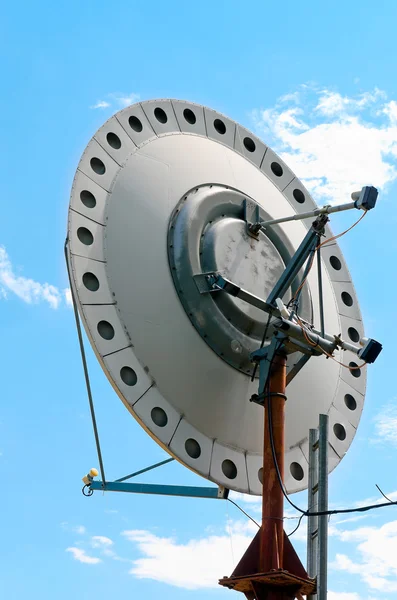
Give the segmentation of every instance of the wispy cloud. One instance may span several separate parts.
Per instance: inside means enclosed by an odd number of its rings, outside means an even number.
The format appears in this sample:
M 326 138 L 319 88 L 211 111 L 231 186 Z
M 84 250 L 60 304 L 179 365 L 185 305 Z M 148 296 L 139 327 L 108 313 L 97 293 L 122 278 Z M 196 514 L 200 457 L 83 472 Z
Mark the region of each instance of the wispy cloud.
M 384 406 L 379 414 L 375 418 L 375 426 L 376 436 L 373 442 L 384 444 L 390 444 L 393 446 L 397 446 L 397 399 L 394 399 L 394 401 Z
M 356 97 L 351 97 L 343 96 L 337 92 L 328 90 L 324 90 L 320 92 L 318 104 L 315 108 L 319 113 L 328 116 L 339 116 L 343 115 L 347 116 L 352 113 L 357 113 L 368 107 L 386 99 L 386 93 L 376 88 L 373 92 L 367 92 L 360 94 Z
M 130 93 L 114 92 L 106 95 L 106 100 L 102 99 L 97 101 L 97 102 L 88 108 L 93 109 L 105 109 L 110 107 L 117 108 L 124 108 L 138 101 L 140 97 L 140 95 L 136 93 Z
M 91 556 L 88 555 L 85 550 L 75 547 L 68 547 L 65 551 L 71 553 L 74 559 L 79 562 L 87 564 L 97 564 L 101 562 L 102 562 L 100 558 Z
M 106 101 L 102 100 L 101 101 L 97 101 L 95 104 L 90 106 L 90 109 L 104 109 L 110 107 L 110 103 Z
M 232 573 L 235 563 L 234 557 L 240 557 L 248 546 L 257 530 L 251 522 L 245 523 L 235 522 L 229 524 L 225 533 L 190 540 L 186 543 L 179 543 L 176 539 L 167 537 L 160 537 L 148 531 L 136 530 L 130 530 L 122 532 L 123 536 L 136 545 L 143 557 L 133 561 L 133 566 L 130 573 L 139 578 L 146 578 L 164 582 L 185 589 L 218 588 L 218 580 L 220 575 Z
M 116 556 L 115 552 L 112 549 L 114 542 L 109 538 L 105 536 L 91 536 L 91 546 L 96 549 L 99 549 L 103 555 L 115 558 Z
M 66 288 L 63 292 L 64 294 L 64 298 L 67 305 L 71 307 L 73 305 L 72 296 L 70 288 Z
M 339 530 L 333 527 L 333 533 L 343 542 L 357 545 L 354 553 L 351 548 L 345 553 L 340 552 L 336 554 L 335 560 L 330 564 L 333 569 L 356 575 L 372 590 L 379 592 L 397 592 L 397 564 L 396 560 L 397 552 L 397 521 L 391 521 L 379 527 L 367 526 L 351 530 Z
M 302 179 L 318 201 L 347 202 L 351 193 L 368 184 L 384 188 L 397 178 L 397 104 L 395 100 L 387 101 L 385 92 L 377 89 L 350 98 L 335 91 L 305 85 L 295 92 L 281 97 L 274 107 L 253 111 L 252 116 L 259 133 L 281 156 L 297 175 Z
M 0 246 L 0 298 L 7 298 L 9 293 L 14 294 L 28 304 L 36 304 L 41 302 L 45 302 L 53 309 L 58 309 L 63 300 L 69 305 L 68 296 L 71 290 L 65 290 L 62 292 L 56 287 L 48 283 L 40 283 L 24 276 L 16 274 L 10 259 L 4 246 Z
M 87 532 L 85 526 L 81 525 L 72 525 L 68 523 L 70 522 L 64 521 L 60 523 L 61 528 L 66 531 L 70 531 L 79 535 L 83 535 Z

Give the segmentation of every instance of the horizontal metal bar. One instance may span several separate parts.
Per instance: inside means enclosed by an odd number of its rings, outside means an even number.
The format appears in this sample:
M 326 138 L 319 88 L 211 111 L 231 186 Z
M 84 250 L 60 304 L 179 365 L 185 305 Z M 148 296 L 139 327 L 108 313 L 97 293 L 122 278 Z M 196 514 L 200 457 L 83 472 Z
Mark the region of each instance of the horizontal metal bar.
M 135 472 L 119 479 L 115 480 L 115 482 L 122 482 L 129 479 L 141 474 L 149 471 L 166 464 L 175 460 L 175 459 L 171 457 L 165 460 Z
M 349 210 L 357 207 L 355 202 L 351 202 L 349 203 L 343 204 L 335 206 L 325 206 L 308 212 L 297 214 L 287 217 L 280 218 L 267 221 L 262 221 L 254 225 L 260 225 L 262 229 L 275 224 L 283 223 L 292 221 L 301 220 L 308 218 L 316 217 L 322 214 L 331 214 L 337 212 Z
M 205 487 L 183 486 L 155 484 L 127 483 L 115 481 L 116 482 L 105 482 L 94 480 L 90 485 L 90 489 L 94 491 L 105 491 L 122 492 L 142 494 L 162 495 L 216 499 L 224 499 L 224 490 L 214 487 Z

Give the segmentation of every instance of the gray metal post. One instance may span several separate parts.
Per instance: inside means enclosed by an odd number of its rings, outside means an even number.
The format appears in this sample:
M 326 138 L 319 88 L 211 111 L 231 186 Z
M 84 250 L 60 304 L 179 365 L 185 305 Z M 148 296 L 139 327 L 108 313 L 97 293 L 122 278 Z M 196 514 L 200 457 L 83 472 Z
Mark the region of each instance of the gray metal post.
M 309 461 L 308 484 L 308 510 L 311 512 L 318 512 L 318 429 L 310 429 L 309 434 Z M 318 516 L 309 516 L 307 524 L 307 572 L 309 577 L 313 578 L 317 577 L 318 558 Z M 317 600 L 317 595 L 314 594 L 307 597 L 307 600 Z
M 318 512 L 328 511 L 328 420 L 328 415 L 321 414 L 319 421 L 319 454 L 318 459 L 319 463 L 318 496 Z M 327 600 L 327 570 L 328 548 L 328 515 L 320 515 L 318 518 L 318 559 L 317 600 Z

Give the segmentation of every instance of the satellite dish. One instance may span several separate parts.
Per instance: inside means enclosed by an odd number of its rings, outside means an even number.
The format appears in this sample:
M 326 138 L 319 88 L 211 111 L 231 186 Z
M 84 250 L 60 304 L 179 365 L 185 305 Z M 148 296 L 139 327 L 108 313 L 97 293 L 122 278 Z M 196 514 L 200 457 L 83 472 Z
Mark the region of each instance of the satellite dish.
M 174 100 L 154 100 L 136 104 L 117 113 L 98 130 L 83 153 L 74 180 L 70 204 L 68 230 L 68 259 L 71 269 L 73 290 L 85 329 L 102 368 L 125 406 L 157 443 L 188 468 L 219 485 L 245 493 L 261 495 L 263 431 L 263 408 L 249 400 L 258 389 L 249 355 L 260 346 L 268 317 L 262 310 L 228 294 L 204 293 L 206 272 L 219 272 L 242 288 L 265 300 L 306 234 L 311 221 L 282 222 L 251 237 L 247 228 L 247 214 L 259 214 L 263 220 L 282 218 L 317 208 L 308 191 L 282 160 L 255 135 L 218 112 L 196 104 Z M 324 356 L 309 361 L 289 384 L 286 408 L 285 484 L 289 493 L 301 490 L 308 486 L 308 430 L 317 426 L 319 412 L 330 415 L 329 471 L 336 467 L 352 443 L 363 407 L 367 369 L 348 370 Z M 336 242 L 322 247 L 323 275 L 323 297 L 326 329 L 356 344 L 364 334 L 358 301 L 345 261 Z M 309 321 L 319 322 L 319 295 L 315 270 L 309 274 L 301 299 L 301 316 Z M 351 366 L 359 361 L 354 353 L 345 350 L 342 360 Z M 291 372 L 300 354 L 288 354 L 287 372 Z M 282 299 L 287 302 L 297 289 L 292 287 Z M 270 325 L 265 342 L 269 344 L 273 329 Z M 327 225 L 327 238 L 332 235 Z

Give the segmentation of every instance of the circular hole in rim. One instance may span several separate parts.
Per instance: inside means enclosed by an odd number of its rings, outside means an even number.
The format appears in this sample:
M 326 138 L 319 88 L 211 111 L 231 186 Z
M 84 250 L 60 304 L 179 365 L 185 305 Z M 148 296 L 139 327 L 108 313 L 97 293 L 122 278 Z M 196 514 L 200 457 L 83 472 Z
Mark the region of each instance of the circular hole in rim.
M 112 340 L 115 334 L 113 326 L 107 321 L 103 320 L 98 323 L 97 328 L 99 334 L 102 338 L 106 340 Z
M 346 394 L 344 397 L 344 401 L 346 406 L 349 410 L 354 411 L 357 407 L 357 403 L 354 397 L 350 394 Z
M 303 204 L 305 201 L 305 196 L 303 192 L 299 189 L 298 190 L 297 188 L 293 190 L 293 196 L 297 203 Z
M 90 272 L 87 272 L 83 274 L 82 280 L 84 285 L 89 291 L 96 292 L 99 288 L 100 286 L 99 281 L 95 274 L 94 274 Z
M 337 271 L 341 270 L 342 266 L 341 262 L 338 257 L 337 257 L 333 255 L 331 257 L 330 255 L 329 261 L 333 269 L 337 270 Z
M 221 466 L 223 474 L 229 479 L 235 479 L 237 475 L 237 468 L 234 462 L 229 459 L 227 459 L 222 462 L 222 466 Z
M 348 335 L 351 340 L 356 343 L 360 341 L 360 335 L 358 331 L 353 327 L 349 327 L 348 330 Z
M 112 148 L 117 150 L 121 148 L 121 141 L 120 139 L 115 133 L 109 132 L 106 137 L 108 143 Z
M 226 132 L 226 126 L 223 121 L 219 119 L 215 119 L 214 122 L 214 127 L 217 132 L 222 135 L 224 135 Z
M 163 109 L 159 107 L 156 107 L 154 111 L 154 114 L 156 118 L 159 122 L 163 124 L 167 123 L 168 120 L 167 115 Z
M 281 177 L 283 174 L 283 169 L 281 165 L 277 162 L 272 162 L 270 166 L 272 171 L 277 177 Z
M 105 174 L 106 170 L 105 164 L 99 158 L 95 157 L 92 157 L 90 161 L 90 165 L 92 169 L 96 174 L 101 175 Z
M 135 371 L 131 368 L 127 366 L 125 366 L 121 368 L 120 372 L 120 376 L 122 380 L 125 384 L 129 386 L 133 386 L 136 385 L 137 381 L 137 376 Z
M 195 439 L 191 438 L 190 438 L 185 441 L 185 448 L 186 452 L 190 457 L 194 459 L 198 459 L 200 457 L 201 453 L 201 449 L 200 445 Z
M 187 108 L 183 110 L 183 115 L 185 119 L 189 124 L 194 125 L 196 122 L 196 117 L 194 113 L 191 109 Z
M 168 418 L 166 412 L 160 407 L 154 407 L 151 411 L 151 418 L 155 425 L 159 427 L 164 427 L 166 426 L 168 422 Z
M 343 302 L 346 306 L 351 307 L 353 304 L 353 299 L 351 295 L 347 292 L 343 291 L 345 292 L 342 292 L 341 297 Z
M 135 116 L 133 115 L 129 117 L 128 121 L 130 126 L 134 131 L 139 133 L 142 132 L 143 126 L 142 127 L 142 122 Z
M 292 476 L 295 480 L 300 481 L 304 478 L 304 473 L 303 469 L 299 463 L 297 462 L 292 462 L 290 465 L 290 471 Z
M 263 485 L 263 468 L 261 467 L 258 471 L 258 478 L 261 484 Z
M 350 370 L 350 374 L 351 373 L 353 377 L 358 378 L 361 376 L 361 369 L 356 367 L 358 367 L 358 366 L 355 362 L 351 362 L 350 361 L 349 366 L 352 370 Z
M 77 236 L 81 243 L 88 246 L 92 244 L 94 240 L 93 235 L 87 228 L 83 227 L 79 227 L 77 230 Z
M 96 201 L 95 197 L 92 193 L 87 190 L 82 190 L 80 193 L 80 199 L 83 204 L 88 208 L 94 208 L 96 205 Z
M 255 151 L 256 147 L 255 143 L 251 138 L 247 137 L 245 137 L 243 141 L 243 143 L 246 149 L 251 153 Z
M 341 441 L 345 440 L 346 438 L 346 431 L 343 425 L 339 423 L 335 423 L 337 424 L 334 424 L 333 429 L 335 436 Z

